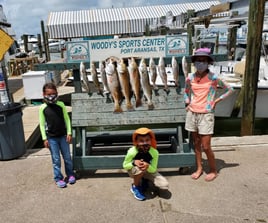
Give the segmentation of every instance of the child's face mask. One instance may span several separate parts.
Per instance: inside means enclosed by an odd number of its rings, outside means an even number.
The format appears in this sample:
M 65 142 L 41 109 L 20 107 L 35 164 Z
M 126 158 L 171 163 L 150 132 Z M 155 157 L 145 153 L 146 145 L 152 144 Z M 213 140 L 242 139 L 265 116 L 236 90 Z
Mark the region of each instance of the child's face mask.
M 54 95 L 46 95 L 45 94 L 44 99 L 46 103 L 51 104 L 56 103 L 57 99 L 58 99 L 58 95 L 56 94 L 52 94 Z
M 194 65 L 197 71 L 199 72 L 203 72 L 207 70 L 208 68 L 208 62 L 201 62 L 198 61 L 194 62 Z
M 148 152 L 150 148 L 150 144 L 138 144 L 138 147 L 139 151 L 144 152 L 142 153 L 147 153 Z

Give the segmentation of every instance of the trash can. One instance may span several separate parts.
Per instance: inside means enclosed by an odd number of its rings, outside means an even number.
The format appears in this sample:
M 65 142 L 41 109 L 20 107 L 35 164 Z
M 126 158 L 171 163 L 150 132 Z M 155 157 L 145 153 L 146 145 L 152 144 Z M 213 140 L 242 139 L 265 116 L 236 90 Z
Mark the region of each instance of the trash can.
M 17 158 L 25 154 L 26 150 L 24 131 L 23 127 L 22 118 L 22 105 L 19 103 L 14 103 L 9 102 L 4 104 L 0 103 L 0 160 L 9 160 Z

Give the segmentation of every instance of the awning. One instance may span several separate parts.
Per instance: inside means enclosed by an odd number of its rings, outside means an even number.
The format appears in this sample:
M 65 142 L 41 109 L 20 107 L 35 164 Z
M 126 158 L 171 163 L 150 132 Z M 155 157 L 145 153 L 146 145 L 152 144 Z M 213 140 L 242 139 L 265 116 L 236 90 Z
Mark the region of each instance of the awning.
M 160 18 L 167 15 L 168 12 L 172 12 L 174 17 L 180 16 L 183 13 L 185 13 L 189 10 L 201 11 L 210 8 L 210 6 L 220 4 L 220 1 L 205 1 L 207 2 L 185 3 L 168 5 L 146 6 L 141 7 L 121 8 L 96 9 L 73 11 L 51 12 L 48 17 L 47 26 L 49 38 L 74 38 L 98 36 L 116 35 L 134 33 L 144 32 L 146 24 L 148 25 L 152 25 L 160 22 Z M 180 21 L 175 21 L 176 25 L 180 25 Z

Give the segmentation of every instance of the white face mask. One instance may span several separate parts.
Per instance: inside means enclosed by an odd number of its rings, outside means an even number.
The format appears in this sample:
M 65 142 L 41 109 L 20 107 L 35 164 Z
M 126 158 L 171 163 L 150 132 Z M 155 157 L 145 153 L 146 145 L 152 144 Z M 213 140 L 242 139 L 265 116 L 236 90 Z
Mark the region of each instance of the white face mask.
M 207 70 L 208 68 L 208 62 L 201 62 L 198 61 L 194 62 L 194 65 L 197 71 L 202 73 L 203 72 Z

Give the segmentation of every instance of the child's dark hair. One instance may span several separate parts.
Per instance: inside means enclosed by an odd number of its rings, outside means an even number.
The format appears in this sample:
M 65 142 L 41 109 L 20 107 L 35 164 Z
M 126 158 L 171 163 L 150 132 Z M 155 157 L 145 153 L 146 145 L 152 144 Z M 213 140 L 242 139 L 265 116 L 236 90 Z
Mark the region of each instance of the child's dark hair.
M 47 91 L 45 90 L 48 89 L 52 89 L 56 91 L 57 91 L 57 88 L 55 84 L 51 82 L 44 84 L 43 88 L 43 92 Z

